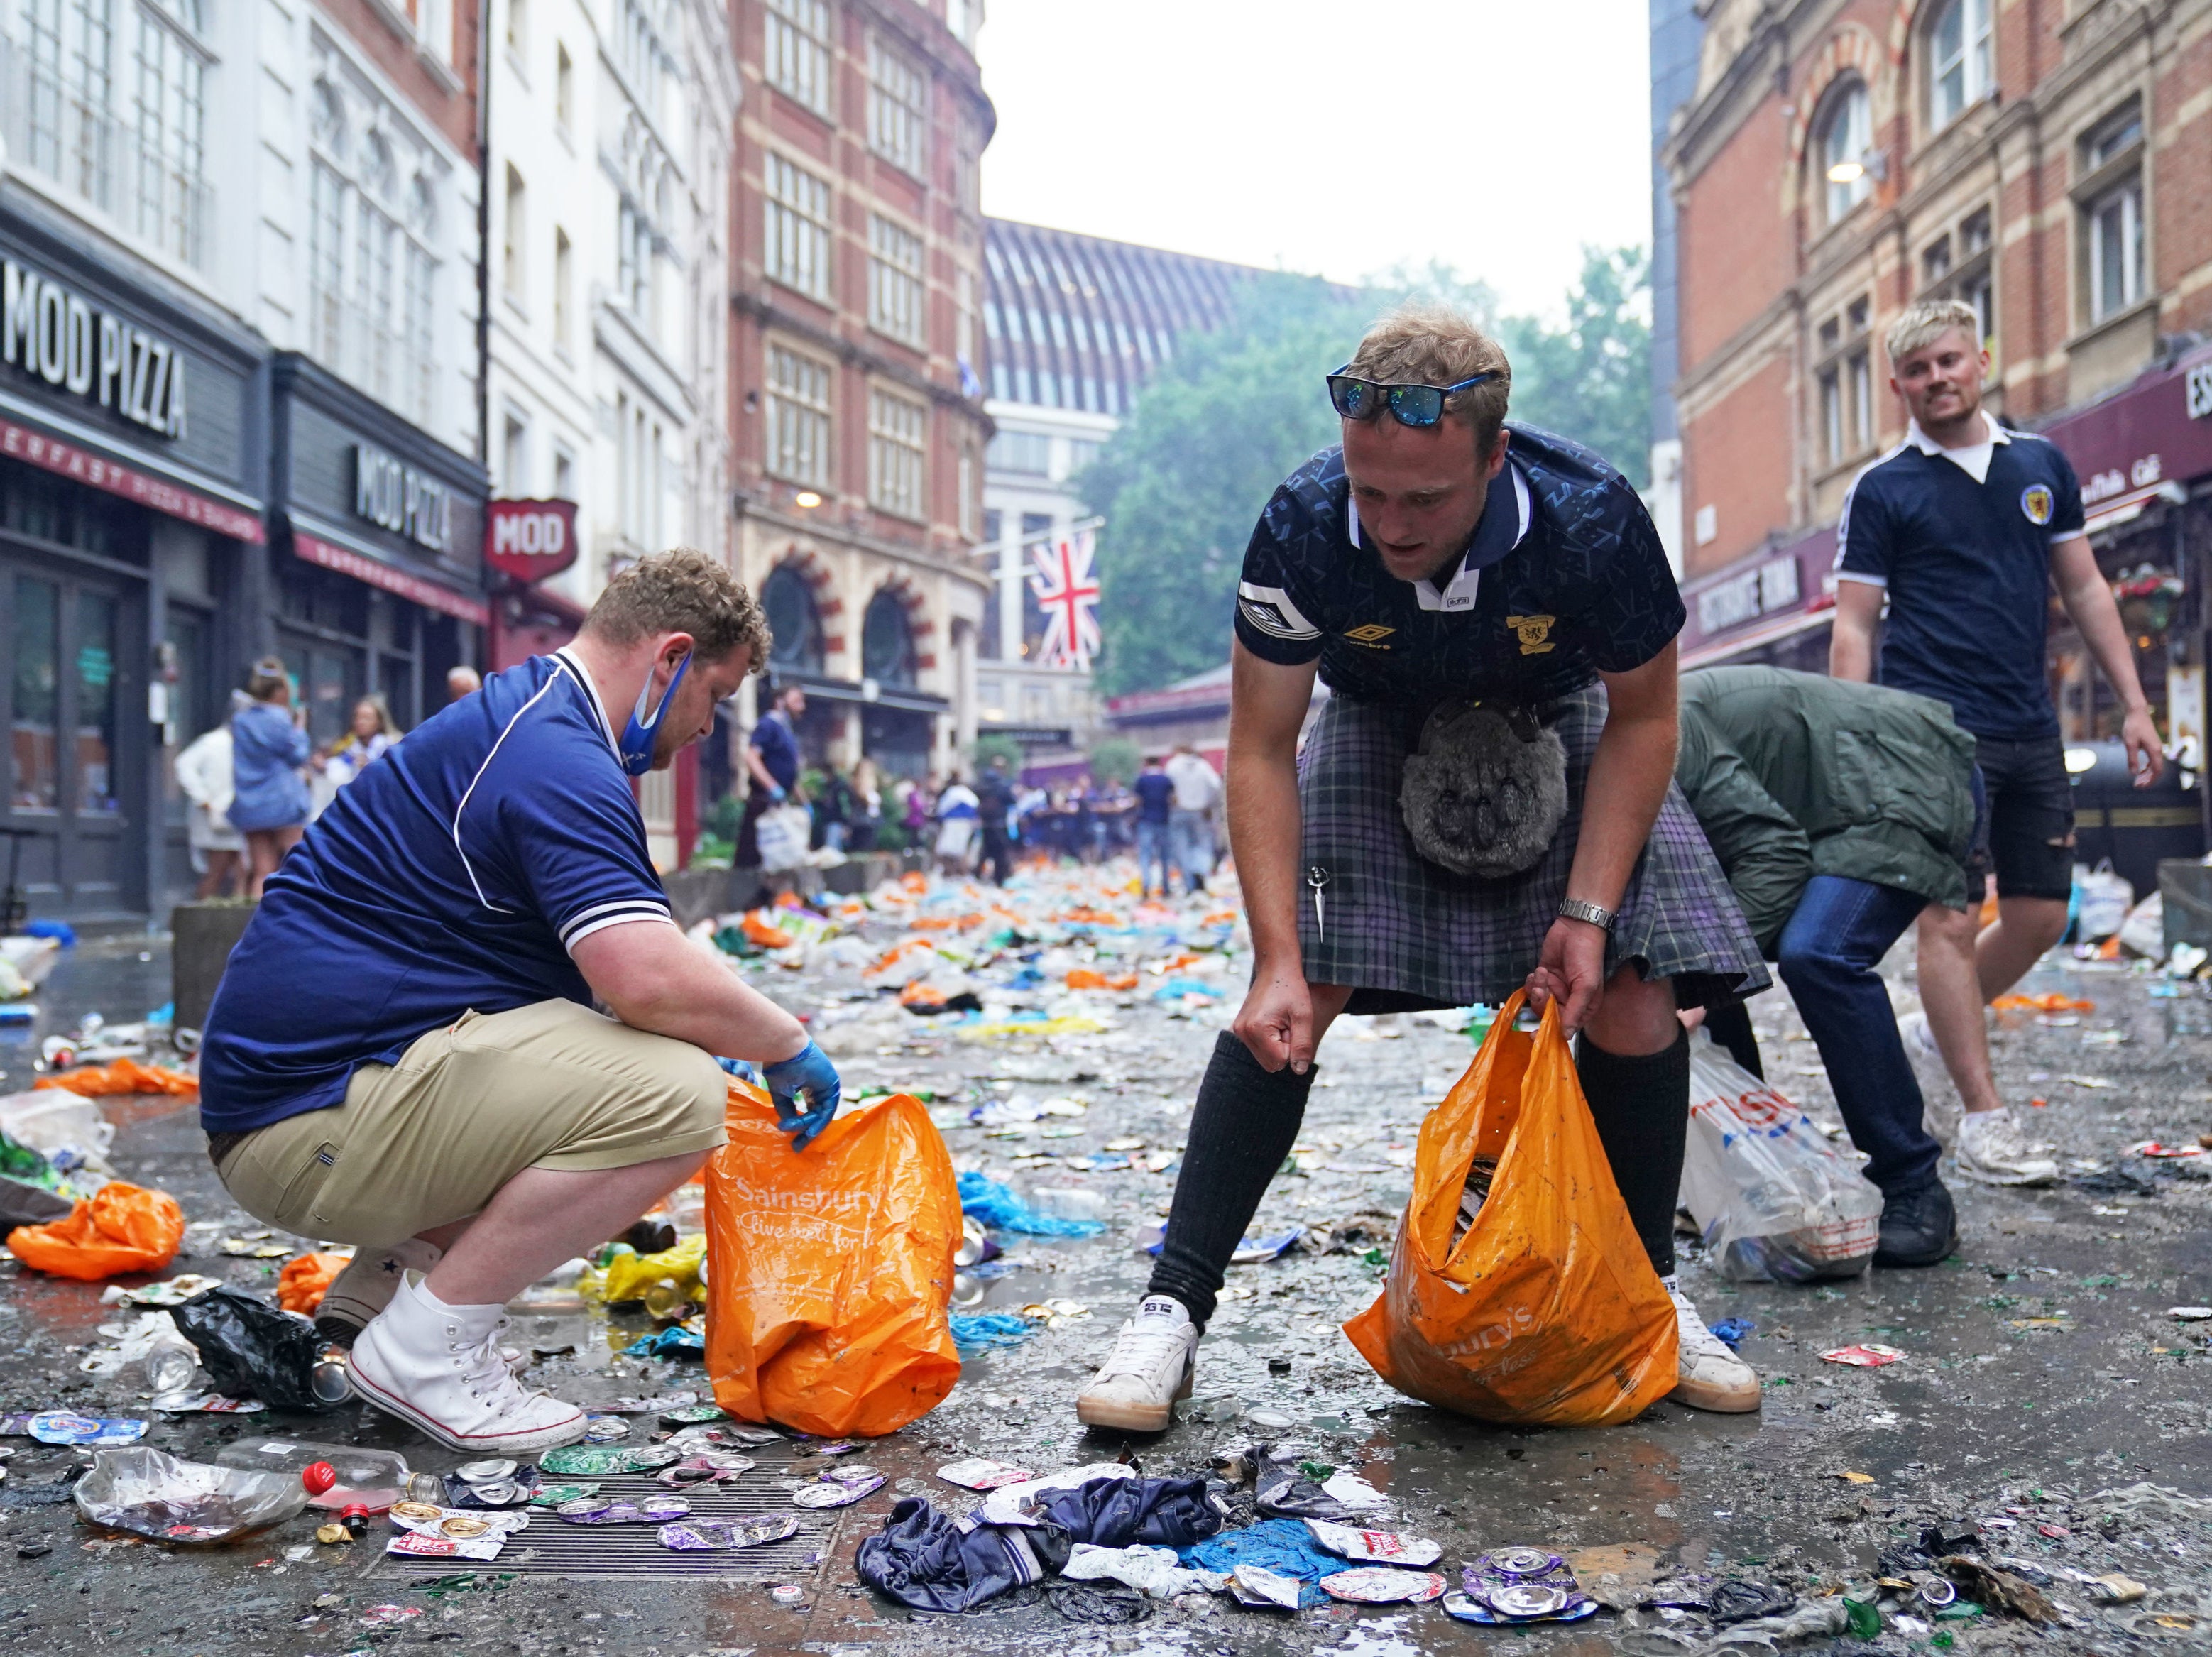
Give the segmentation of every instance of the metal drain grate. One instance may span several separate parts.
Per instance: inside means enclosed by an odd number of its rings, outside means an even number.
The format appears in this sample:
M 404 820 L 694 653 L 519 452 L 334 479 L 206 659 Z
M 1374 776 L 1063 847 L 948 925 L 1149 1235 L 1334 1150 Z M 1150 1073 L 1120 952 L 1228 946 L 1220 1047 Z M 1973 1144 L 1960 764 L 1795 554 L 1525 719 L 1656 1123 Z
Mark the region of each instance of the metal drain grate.
M 686 1490 L 694 1519 L 731 1518 L 768 1512 L 796 1511 L 799 1531 L 783 1541 L 730 1552 L 683 1552 L 662 1547 L 654 1525 L 593 1527 L 566 1524 L 547 1510 L 536 1510 L 529 1527 L 516 1534 L 495 1562 L 481 1563 L 384 1555 L 374 1574 L 414 1576 L 446 1571 L 547 1574 L 580 1579 L 659 1579 L 784 1582 L 812 1580 L 832 1549 L 842 1511 L 793 1508 L 788 1490 L 775 1481 L 793 1478 L 794 1468 L 785 1463 L 759 1466 L 733 1483 Z M 647 1474 L 592 1477 L 605 1496 L 630 1499 L 667 1493 Z

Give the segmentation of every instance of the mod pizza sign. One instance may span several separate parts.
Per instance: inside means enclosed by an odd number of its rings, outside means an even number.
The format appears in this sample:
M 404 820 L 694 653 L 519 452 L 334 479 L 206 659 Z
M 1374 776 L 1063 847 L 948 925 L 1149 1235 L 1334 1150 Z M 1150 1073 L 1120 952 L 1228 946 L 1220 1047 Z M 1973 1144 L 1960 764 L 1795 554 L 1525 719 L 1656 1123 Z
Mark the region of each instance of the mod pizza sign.
M 576 503 L 560 500 L 495 500 L 487 503 L 484 556 L 496 570 L 527 585 L 562 572 L 575 562 L 579 551 L 575 531 Z

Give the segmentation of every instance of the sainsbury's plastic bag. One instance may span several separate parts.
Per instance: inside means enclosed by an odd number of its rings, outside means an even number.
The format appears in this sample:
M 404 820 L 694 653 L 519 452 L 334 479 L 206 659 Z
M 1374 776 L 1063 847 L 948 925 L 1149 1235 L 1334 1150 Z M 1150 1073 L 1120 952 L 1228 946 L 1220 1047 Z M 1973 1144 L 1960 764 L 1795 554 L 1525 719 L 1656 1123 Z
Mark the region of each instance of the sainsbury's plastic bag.
M 19 1228 L 8 1235 L 7 1246 L 23 1264 L 55 1276 L 95 1282 L 114 1276 L 165 1269 L 173 1262 L 181 1242 L 185 1224 L 179 1206 L 168 1193 L 111 1181 L 89 1199 L 77 1200 L 69 1216 L 46 1224 Z
M 945 1142 L 921 1102 L 902 1094 L 847 1109 L 802 1153 L 793 1153 L 763 1093 L 743 1082 L 731 1083 L 727 1115 L 728 1144 L 712 1156 L 707 1170 L 708 1304 L 707 1363 L 717 1404 L 733 1416 L 828 1436 L 878 1435 L 896 1430 L 942 1402 L 961 1369 L 947 1319 L 956 1250 L 962 1239 L 960 1201 Z
M 1481 1420 L 1508 1423 L 1572 1426 L 1612 1425 L 1635 1417 L 1679 1382 L 1674 1309 L 1632 1225 L 1590 1117 L 1553 1002 L 1533 1036 L 1512 1029 L 1525 997 L 1517 993 L 1504 1005 L 1466 1073 L 1423 1123 L 1418 1142 L 1413 1194 L 1399 1229 L 1382 1294 L 1344 1330 L 1377 1372 L 1399 1391 Z M 1452 1234 L 1474 1159 L 1479 1155 L 1498 1158 L 1488 1195 L 1456 1245 Z
M 1723 1274 L 1734 1281 L 1802 1282 L 1853 1276 L 1865 1270 L 1876 1246 L 1883 1196 L 1847 1157 L 1839 1154 L 1803 1111 L 1768 1084 L 1741 1068 L 1701 1030 L 1692 1035 L 1690 1125 L 1680 1194 Z
M 757 822 L 756 832 L 763 870 L 776 871 L 799 868 L 805 863 L 811 826 L 811 816 L 804 806 L 788 804 L 766 810 Z

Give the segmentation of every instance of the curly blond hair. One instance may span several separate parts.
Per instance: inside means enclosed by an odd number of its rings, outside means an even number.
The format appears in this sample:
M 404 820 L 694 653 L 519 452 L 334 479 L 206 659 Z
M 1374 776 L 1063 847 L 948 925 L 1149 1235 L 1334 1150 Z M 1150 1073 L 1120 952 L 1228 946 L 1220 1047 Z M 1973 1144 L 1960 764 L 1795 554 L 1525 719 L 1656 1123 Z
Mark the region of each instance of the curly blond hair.
M 1370 326 L 1348 366 L 1347 373 L 1379 382 L 1418 383 L 1444 387 L 1485 373 L 1494 377 L 1449 399 L 1446 412 L 1468 424 L 1475 437 L 1478 455 L 1489 457 L 1506 416 L 1511 385 L 1511 366 L 1502 347 L 1476 324 L 1450 307 L 1438 302 L 1415 300 L 1397 307 Z
M 642 559 L 613 576 L 594 603 L 581 630 L 615 645 L 628 646 L 656 634 L 681 631 L 691 634 L 699 657 L 718 662 L 741 646 L 750 649 L 750 672 L 763 672 L 771 650 L 771 634 L 760 604 L 721 562 L 696 549 L 680 548 Z

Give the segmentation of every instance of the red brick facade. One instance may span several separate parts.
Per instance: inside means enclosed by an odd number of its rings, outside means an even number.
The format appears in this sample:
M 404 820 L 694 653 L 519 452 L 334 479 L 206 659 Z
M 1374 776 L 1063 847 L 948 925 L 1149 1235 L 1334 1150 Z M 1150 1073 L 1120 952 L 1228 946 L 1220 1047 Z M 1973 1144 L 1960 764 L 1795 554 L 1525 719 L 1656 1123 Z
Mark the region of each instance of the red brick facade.
M 1718 0 L 1710 9 L 1698 94 L 1678 116 L 1665 151 L 1679 211 L 1685 574 L 1693 579 L 1833 519 L 1850 476 L 1901 436 L 1905 419 L 1888 385 L 1880 335 L 1902 306 L 1925 294 L 1987 295 L 1995 405 L 2009 421 L 2033 424 L 2124 385 L 2192 336 L 2212 331 L 2212 0 L 2145 5 L 2113 0 Z M 1864 96 L 1863 196 L 1830 185 L 1830 131 L 1849 134 L 1847 106 Z M 1955 5 L 1968 61 L 1976 26 L 1990 21 L 1989 74 L 1969 60 L 1949 88 L 1940 85 L 1939 34 Z

